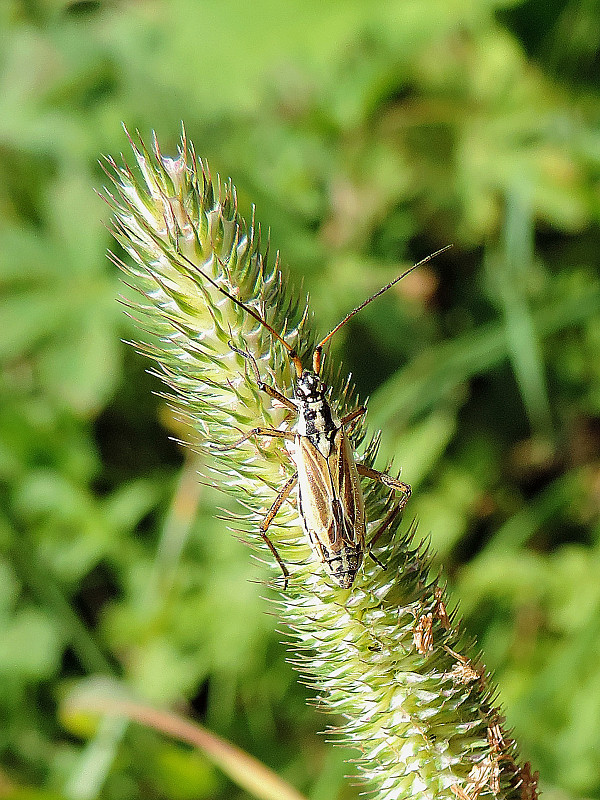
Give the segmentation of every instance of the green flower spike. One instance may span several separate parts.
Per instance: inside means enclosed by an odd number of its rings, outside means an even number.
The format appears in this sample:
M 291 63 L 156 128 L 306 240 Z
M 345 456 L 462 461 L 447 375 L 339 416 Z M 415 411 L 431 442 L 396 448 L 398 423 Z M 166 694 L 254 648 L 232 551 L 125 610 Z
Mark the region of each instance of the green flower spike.
M 289 428 L 291 414 L 258 389 L 250 363 L 232 347 L 251 352 L 263 380 L 290 396 L 294 377 L 287 350 L 263 325 L 214 286 L 219 284 L 268 322 L 297 352 L 306 365 L 315 344 L 308 313 L 289 298 L 277 258 L 271 263 L 254 216 L 249 227 L 238 215 L 233 183 L 214 180 L 184 135 L 177 159 L 163 157 L 156 142 L 152 153 L 131 141 L 139 172 L 109 161 L 109 172 L 117 191 L 108 194 L 115 213 L 115 236 L 132 258 L 132 265 L 119 263 L 141 295 L 136 307 L 155 340 L 141 348 L 160 365 L 160 373 L 189 424 L 191 444 L 206 453 L 208 479 L 236 499 L 241 510 L 231 522 L 277 572 L 279 568 L 259 533 L 259 525 L 293 468 L 282 441 L 255 437 L 232 449 L 223 450 L 255 426 Z M 358 751 L 357 764 L 366 789 L 379 799 L 414 798 L 474 800 L 487 797 L 536 800 L 537 775 L 517 762 L 515 743 L 503 727 L 503 718 L 495 703 L 495 690 L 452 614 L 447 612 L 442 588 L 428 577 L 431 563 L 425 546 L 414 545 L 414 528 L 401 535 L 395 526 L 378 551 L 384 567 L 367 557 L 351 589 L 345 591 L 332 585 L 304 539 L 293 503 L 285 502 L 277 514 L 268 534 L 290 571 L 289 587 L 280 595 L 296 667 L 318 696 L 319 704 L 342 720 L 335 737 Z M 378 527 L 391 505 L 388 489 L 365 479 L 365 501 L 370 533 Z M 340 417 L 358 406 L 350 386 L 325 367 L 323 376 Z M 377 452 L 378 437 L 367 438 L 360 422 L 350 433 L 359 461 L 371 467 Z

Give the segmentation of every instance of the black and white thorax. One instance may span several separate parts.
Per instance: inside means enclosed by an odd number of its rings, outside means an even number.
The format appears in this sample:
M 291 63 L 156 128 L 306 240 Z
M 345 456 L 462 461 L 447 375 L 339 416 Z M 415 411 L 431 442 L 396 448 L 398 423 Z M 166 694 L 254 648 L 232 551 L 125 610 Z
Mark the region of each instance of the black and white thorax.
M 337 416 L 325 398 L 326 387 L 315 374 L 306 370 L 298 380 L 295 389 L 295 396 L 299 416 L 296 426 L 297 436 L 306 437 L 326 460 L 331 455 L 336 435 L 342 426 Z

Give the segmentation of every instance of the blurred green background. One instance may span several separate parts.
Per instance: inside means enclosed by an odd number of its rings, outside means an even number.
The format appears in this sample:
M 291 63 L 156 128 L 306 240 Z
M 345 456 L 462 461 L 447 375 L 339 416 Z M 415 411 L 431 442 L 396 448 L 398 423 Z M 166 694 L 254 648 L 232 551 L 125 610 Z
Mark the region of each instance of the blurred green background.
M 365 310 L 337 337 L 332 355 L 352 371 L 362 395 L 370 394 L 370 424 L 384 428 L 383 457 L 393 456 L 415 491 L 409 510 L 432 540 L 452 593 L 498 680 L 508 722 L 551 798 L 600 797 L 600 226 L 600 3 L 596 0 L 391 0 L 377 4 L 364 0 L 72 2 L 65 0 L 3 0 L 0 7 L 0 347 L 2 362 L 0 421 L 0 798 L 90 799 L 246 797 L 199 754 L 140 727 L 83 730 L 58 709 L 71 686 L 93 674 L 111 674 L 151 703 L 177 707 L 262 760 L 314 800 L 359 796 L 345 779 L 344 753 L 315 734 L 329 721 L 304 703 L 309 692 L 297 684 L 258 579 L 265 573 L 215 516 L 223 497 L 196 481 L 197 460 L 169 440 L 180 433 L 145 360 L 121 341 L 141 335 L 114 298 L 125 289 L 107 257 L 109 208 L 92 192 L 106 182 L 96 159 L 128 149 L 120 121 L 148 139 L 156 129 L 164 153 L 174 153 L 182 126 L 215 172 L 234 177 L 245 216 L 254 202 L 297 286 L 309 292 L 319 328 L 324 333 L 352 307 L 408 265 L 449 242 L 455 247 Z

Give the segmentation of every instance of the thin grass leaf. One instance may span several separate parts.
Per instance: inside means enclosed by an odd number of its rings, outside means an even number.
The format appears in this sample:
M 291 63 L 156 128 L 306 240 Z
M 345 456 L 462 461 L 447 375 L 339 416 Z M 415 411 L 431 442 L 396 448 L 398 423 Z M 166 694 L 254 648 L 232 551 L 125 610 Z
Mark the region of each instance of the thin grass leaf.
M 305 800 L 304 796 L 256 759 L 197 723 L 192 723 L 179 715 L 143 704 L 129 697 L 122 687 L 115 682 L 95 679 L 79 685 L 65 700 L 61 709 L 64 719 L 90 713 L 102 715 L 100 730 L 89 749 L 84 764 L 89 773 L 82 771 L 77 782 L 71 781 L 69 796 L 76 800 L 86 800 L 95 796 L 93 776 L 109 761 L 118 740 L 117 734 L 122 731 L 128 722 L 136 722 L 198 748 L 238 786 L 260 800 Z

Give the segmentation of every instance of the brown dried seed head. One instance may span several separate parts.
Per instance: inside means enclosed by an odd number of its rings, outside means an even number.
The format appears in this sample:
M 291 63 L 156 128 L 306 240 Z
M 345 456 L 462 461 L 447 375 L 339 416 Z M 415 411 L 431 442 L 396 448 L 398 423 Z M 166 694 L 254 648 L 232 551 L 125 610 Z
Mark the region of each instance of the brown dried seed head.
M 415 628 L 413 636 L 414 644 L 419 653 L 424 654 L 433 649 L 433 615 L 432 613 L 421 616 Z
M 539 779 L 539 772 L 537 771 L 532 774 L 530 762 L 526 762 L 523 766 L 520 771 L 521 800 L 538 800 L 537 784 Z
M 444 629 L 448 630 L 450 627 L 450 621 L 448 616 L 446 607 L 443 601 L 443 591 L 441 587 L 436 587 L 434 594 L 435 601 L 434 614 L 441 624 Z

